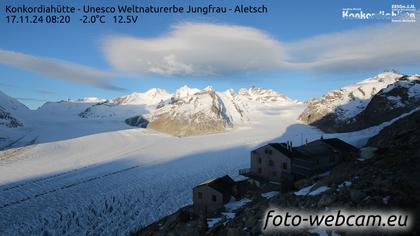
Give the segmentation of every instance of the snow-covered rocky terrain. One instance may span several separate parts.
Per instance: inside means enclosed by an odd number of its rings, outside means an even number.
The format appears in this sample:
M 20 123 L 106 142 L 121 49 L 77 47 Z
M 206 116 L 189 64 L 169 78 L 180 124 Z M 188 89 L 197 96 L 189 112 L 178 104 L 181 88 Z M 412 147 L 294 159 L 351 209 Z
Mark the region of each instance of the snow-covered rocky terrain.
M 207 179 L 227 175 L 238 178 L 238 170 L 249 166 L 249 151 L 264 143 L 289 140 L 298 145 L 307 139 L 311 141 L 320 137 L 338 137 L 355 145 L 362 145 L 385 126 L 397 119 L 358 132 L 334 134 L 324 134 L 319 130 L 298 121 L 298 117 L 307 105 L 293 100 L 271 90 L 255 88 L 217 92 L 209 88 L 198 90 L 184 87 L 172 94 L 158 89 L 114 99 L 102 99 L 92 98 L 73 101 L 51 102 L 34 111 L 22 108 L 22 113 L 16 112 L 17 119 L 22 118 L 23 126 L 15 127 L 0 126 L 0 221 L 0 231 L 2 235 L 50 234 L 71 235 L 85 234 L 89 235 L 106 234 L 126 235 L 133 231 L 175 211 L 180 207 L 192 203 L 191 188 Z M 150 129 L 143 129 L 127 125 L 124 119 L 138 115 L 157 116 L 166 112 L 180 117 L 183 113 L 194 114 L 213 106 L 217 107 L 217 112 L 226 124 L 230 123 L 228 132 L 180 138 Z M 16 102 L 7 97 L 0 98 Z M 22 107 L 19 102 L 16 107 Z
M 7 127 L 12 128 L 19 127 L 23 126 L 23 123 L 21 119 L 29 110 L 28 108 L 21 103 L 15 99 L 8 96 L 0 91 L 0 127 Z
M 355 84 L 344 87 L 330 92 L 319 98 L 309 101 L 307 107 L 299 117 L 304 123 L 313 125 L 327 132 L 346 132 L 364 129 L 392 119 L 416 107 L 420 101 L 419 80 L 419 75 L 405 75 L 392 71 L 379 74 Z M 382 109 L 382 114 L 377 113 L 379 109 Z M 370 118 L 377 117 L 375 121 Z M 385 103 L 384 99 L 390 101 Z M 367 113 L 370 117 L 366 117 Z

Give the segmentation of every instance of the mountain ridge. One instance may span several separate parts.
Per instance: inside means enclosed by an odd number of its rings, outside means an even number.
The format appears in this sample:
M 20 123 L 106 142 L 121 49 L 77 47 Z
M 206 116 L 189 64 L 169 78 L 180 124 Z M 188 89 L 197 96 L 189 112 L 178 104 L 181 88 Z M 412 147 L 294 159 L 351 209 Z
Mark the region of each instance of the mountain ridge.
M 16 99 L 13 98 L 0 91 L 0 127 L 2 126 L 10 128 L 22 127 L 24 124 L 22 120 L 22 116 L 30 109 Z
M 418 89 L 420 75 L 405 75 L 393 71 L 391 72 L 385 72 L 352 85 L 330 91 L 319 98 L 310 100 L 307 107 L 298 118 L 305 123 L 316 127 L 326 132 L 351 132 L 367 128 L 390 120 L 404 113 L 408 112 L 419 104 L 420 89 Z M 400 100 L 399 94 L 405 98 L 402 104 Z M 407 99 L 410 91 L 412 99 Z

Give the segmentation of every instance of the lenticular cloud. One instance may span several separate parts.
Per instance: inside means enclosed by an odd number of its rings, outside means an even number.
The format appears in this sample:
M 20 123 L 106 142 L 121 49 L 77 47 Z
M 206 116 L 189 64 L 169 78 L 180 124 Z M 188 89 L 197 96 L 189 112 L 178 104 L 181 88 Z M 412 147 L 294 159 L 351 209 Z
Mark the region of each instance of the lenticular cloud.
M 151 39 L 128 37 L 110 37 L 105 39 L 104 50 L 107 59 L 112 66 L 120 70 L 132 72 L 167 75 L 211 75 L 235 73 L 240 71 L 273 69 L 281 66 L 283 51 L 280 43 L 262 31 L 254 28 L 238 26 L 197 23 L 184 23 L 173 27 L 169 33 L 161 37 Z
M 202 23 L 182 23 L 172 27 L 168 34 L 154 38 L 139 38 L 127 36 L 113 36 L 105 38 L 103 46 L 103 51 L 107 60 L 114 69 L 125 72 L 145 74 L 172 75 L 191 75 L 195 76 L 208 75 L 223 75 L 241 72 L 275 70 L 301 70 L 317 72 L 334 72 L 346 70 L 365 70 L 380 69 L 397 66 L 420 66 L 420 46 L 415 39 L 420 37 L 420 30 L 419 23 L 394 24 L 386 24 L 362 27 L 345 31 L 319 35 L 290 42 L 280 42 L 269 35 L 265 32 L 255 28 L 233 25 Z

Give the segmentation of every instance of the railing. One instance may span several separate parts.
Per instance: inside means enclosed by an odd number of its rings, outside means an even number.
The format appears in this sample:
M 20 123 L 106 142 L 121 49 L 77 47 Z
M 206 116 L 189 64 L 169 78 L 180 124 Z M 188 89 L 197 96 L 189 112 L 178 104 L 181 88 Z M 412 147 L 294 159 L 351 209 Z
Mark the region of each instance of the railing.
M 245 168 L 247 169 L 241 169 L 239 170 L 239 174 L 242 175 L 250 174 L 251 173 L 251 169 L 249 168 Z

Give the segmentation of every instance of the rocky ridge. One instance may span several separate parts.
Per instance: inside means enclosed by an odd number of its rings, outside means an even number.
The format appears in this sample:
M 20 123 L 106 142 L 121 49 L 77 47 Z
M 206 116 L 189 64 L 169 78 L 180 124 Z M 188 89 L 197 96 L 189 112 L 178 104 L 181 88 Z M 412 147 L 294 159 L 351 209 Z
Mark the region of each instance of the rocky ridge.
M 308 106 L 298 118 L 305 123 L 317 127 L 326 132 L 349 132 L 367 128 L 395 118 L 419 105 L 420 97 L 419 81 L 420 75 L 405 75 L 395 72 L 385 72 L 376 76 L 360 82 L 354 85 L 347 86 L 330 92 L 318 99 L 314 99 L 308 102 Z

